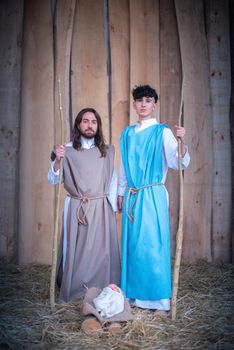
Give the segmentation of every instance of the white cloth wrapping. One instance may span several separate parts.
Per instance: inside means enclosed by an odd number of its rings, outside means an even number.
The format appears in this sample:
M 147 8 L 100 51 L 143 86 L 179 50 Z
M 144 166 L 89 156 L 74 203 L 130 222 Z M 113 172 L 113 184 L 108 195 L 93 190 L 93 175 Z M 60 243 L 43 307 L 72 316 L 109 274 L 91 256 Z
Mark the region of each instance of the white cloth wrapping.
M 117 314 L 121 313 L 124 309 L 124 297 L 120 288 L 118 288 L 118 292 L 109 287 L 105 287 L 102 291 L 97 297 L 93 299 L 93 303 L 96 309 L 100 314 L 102 318 L 108 318 L 112 317 Z

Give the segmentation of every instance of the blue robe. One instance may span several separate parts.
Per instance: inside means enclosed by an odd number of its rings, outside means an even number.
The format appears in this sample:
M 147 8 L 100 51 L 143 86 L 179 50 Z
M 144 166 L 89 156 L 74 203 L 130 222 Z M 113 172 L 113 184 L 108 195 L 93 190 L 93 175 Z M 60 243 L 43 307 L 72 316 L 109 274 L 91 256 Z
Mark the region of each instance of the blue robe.
M 166 299 L 171 297 L 171 272 L 170 249 L 170 231 L 168 207 L 167 192 L 163 184 L 161 183 L 163 175 L 162 161 L 163 143 L 163 131 L 166 125 L 160 124 L 156 124 L 138 133 L 134 131 L 135 126 L 131 126 L 125 129 L 122 134 L 120 143 L 122 159 L 127 181 L 128 188 L 126 190 L 123 204 L 122 217 L 122 262 L 121 287 L 128 298 L 144 300 L 153 300 Z M 139 189 L 135 195 L 129 192 L 129 188 L 137 188 Z M 131 211 L 134 217 L 132 223 L 129 217 Z M 140 189 L 139 188 L 147 185 L 155 185 Z

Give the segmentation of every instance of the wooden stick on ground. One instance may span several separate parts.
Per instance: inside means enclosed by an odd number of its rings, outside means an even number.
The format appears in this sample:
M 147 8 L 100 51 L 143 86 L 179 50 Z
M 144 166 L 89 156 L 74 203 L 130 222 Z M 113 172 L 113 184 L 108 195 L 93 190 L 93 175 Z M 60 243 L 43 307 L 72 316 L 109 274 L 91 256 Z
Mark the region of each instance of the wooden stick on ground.
M 174 321 L 176 317 L 177 297 L 179 278 L 180 267 L 182 251 L 183 233 L 183 218 L 184 220 L 183 213 L 183 177 L 181 159 L 181 141 L 182 140 L 178 139 L 178 161 L 180 190 L 179 203 L 179 220 L 177 233 L 176 238 L 176 249 L 174 266 L 173 273 L 173 286 L 172 290 L 171 309 L 171 317 Z M 182 81 L 180 110 L 178 121 L 178 125 L 181 126 L 182 122 L 182 118 L 184 99 L 184 81 Z
M 57 259 L 58 237 L 59 220 L 60 208 L 60 195 L 61 191 L 62 173 L 62 159 L 60 159 L 59 174 L 57 191 L 56 192 L 56 204 L 55 215 L 54 230 L 53 239 L 52 260 L 51 278 L 50 283 L 50 301 L 52 310 L 55 306 L 55 285 L 56 275 Z M 58 83 L 59 105 L 60 122 L 61 126 L 61 144 L 64 144 L 63 120 L 63 114 L 61 98 L 61 94 L 60 79 L 58 79 Z

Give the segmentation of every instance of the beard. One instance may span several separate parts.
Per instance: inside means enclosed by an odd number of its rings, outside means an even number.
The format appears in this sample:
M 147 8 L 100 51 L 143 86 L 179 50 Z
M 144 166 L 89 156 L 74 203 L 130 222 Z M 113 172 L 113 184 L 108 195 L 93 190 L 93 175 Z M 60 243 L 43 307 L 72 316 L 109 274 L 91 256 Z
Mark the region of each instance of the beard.
M 91 139 L 95 137 L 97 133 L 97 130 L 96 132 L 90 129 L 85 130 L 84 132 L 80 130 L 79 131 L 80 135 L 87 139 Z

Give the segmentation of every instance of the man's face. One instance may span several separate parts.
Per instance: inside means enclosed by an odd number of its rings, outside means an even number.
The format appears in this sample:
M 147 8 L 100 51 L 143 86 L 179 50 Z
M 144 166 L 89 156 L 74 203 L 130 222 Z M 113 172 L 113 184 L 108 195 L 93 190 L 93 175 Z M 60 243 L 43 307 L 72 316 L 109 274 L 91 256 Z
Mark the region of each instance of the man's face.
M 87 112 L 83 115 L 81 123 L 79 124 L 78 128 L 82 136 L 89 139 L 93 138 L 96 134 L 97 133 L 98 125 L 97 120 L 93 112 Z
M 137 113 L 141 120 L 142 119 L 147 119 L 152 118 L 154 110 L 155 110 L 156 106 L 156 105 L 155 101 L 153 97 L 143 97 L 138 99 L 133 102 L 133 106 Z

